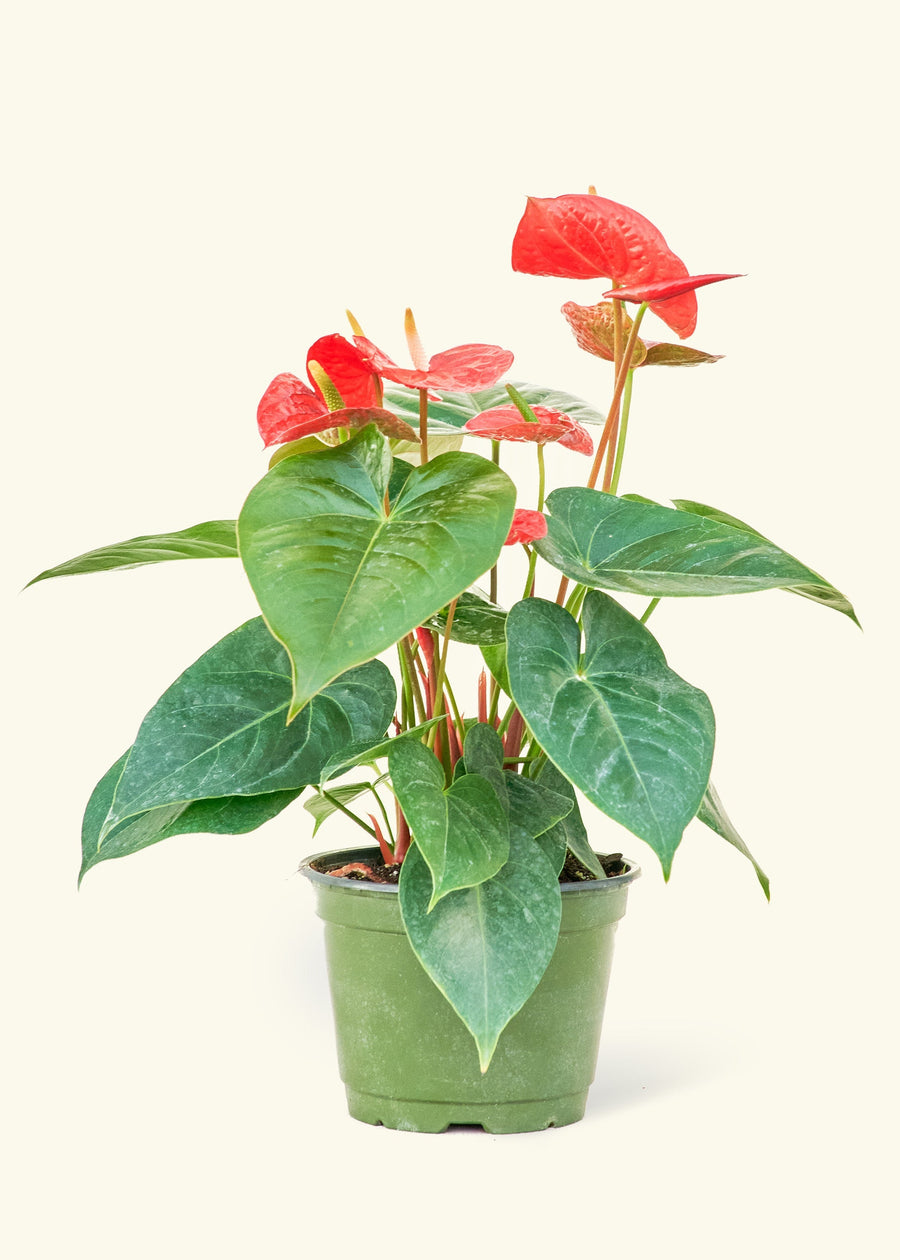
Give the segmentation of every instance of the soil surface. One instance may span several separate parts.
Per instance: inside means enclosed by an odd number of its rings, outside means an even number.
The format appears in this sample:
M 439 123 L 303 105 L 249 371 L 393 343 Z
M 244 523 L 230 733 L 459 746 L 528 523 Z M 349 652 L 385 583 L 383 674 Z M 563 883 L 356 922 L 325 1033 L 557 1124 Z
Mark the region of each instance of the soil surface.
M 398 884 L 401 868 L 399 864 L 388 865 L 378 856 L 364 862 L 354 861 L 343 866 L 336 862 L 329 863 L 323 862 L 315 863 L 315 869 L 324 874 L 331 874 L 369 883 Z M 567 883 L 596 880 L 596 876 L 569 851 L 559 877 L 560 883 Z M 628 868 L 621 853 L 598 855 L 607 877 L 623 874 Z

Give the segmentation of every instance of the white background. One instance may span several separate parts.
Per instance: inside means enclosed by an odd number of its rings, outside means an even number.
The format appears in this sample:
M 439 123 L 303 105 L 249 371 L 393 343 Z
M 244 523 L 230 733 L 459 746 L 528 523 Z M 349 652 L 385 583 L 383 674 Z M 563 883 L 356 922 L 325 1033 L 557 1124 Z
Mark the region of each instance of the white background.
M 897 1009 L 896 684 L 892 584 L 896 567 L 896 101 L 889 89 L 897 33 L 887 5 L 665 3 L 423 4 L 121 3 L 50 1 L 22 7 L 6 39 L 5 415 L 6 774 L 3 867 L 5 1244 L 11 1260 L 233 1257 L 601 1254 L 622 1257 L 895 1256 Z M 651 852 L 597 817 L 597 846 L 624 847 L 645 867 L 622 924 L 598 1072 L 585 1122 L 567 1129 L 504 1139 L 466 1131 L 431 1138 L 368 1128 L 348 1119 L 336 1071 L 313 895 L 294 869 L 313 845 L 299 806 L 248 838 L 182 837 L 94 871 L 76 894 L 81 810 L 93 783 L 130 742 L 145 710 L 188 663 L 255 610 L 239 569 L 230 562 L 179 564 L 19 588 L 40 569 L 99 544 L 235 513 L 265 466 L 254 424 L 256 400 L 275 372 L 301 371 L 307 345 L 353 310 L 373 339 L 400 358 L 402 309 L 411 303 L 431 351 L 469 340 L 495 341 L 516 351 L 514 375 L 606 402 L 610 369 L 579 351 L 557 310 L 564 300 L 595 302 L 604 286 L 513 275 L 507 253 L 526 196 L 585 191 L 588 184 L 650 216 L 693 271 L 744 271 L 748 277 L 701 292 L 696 346 L 728 356 L 712 367 L 639 373 L 623 490 L 708 501 L 752 522 L 852 596 L 866 633 L 835 613 L 783 593 L 663 604 L 653 622 L 674 668 L 710 693 L 720 724 L 715 779 L 731 813 L 774 881 L 768 906 L 744 860 L 700 827 L 690 828 L 666 888 Z M 585 463 L 559 452 L 557 481 L 581 481 Z

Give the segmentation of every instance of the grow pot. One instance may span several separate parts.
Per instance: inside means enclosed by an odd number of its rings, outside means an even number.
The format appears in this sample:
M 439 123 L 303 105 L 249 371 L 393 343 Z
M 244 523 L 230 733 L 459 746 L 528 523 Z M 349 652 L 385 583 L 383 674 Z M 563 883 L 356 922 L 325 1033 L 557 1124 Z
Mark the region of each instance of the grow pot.
M 628 886 L 641 872 L 632 862 L 623 874 L 604 879 L 562 884 L 562 923 L 557 947 L 537 989 L 504 1029 L 487 1072 L 482 1075 L 474 1041 L 457 1014 L 420 965 L 403 930 L 397 886 L 330 876 L 314 868 L 373 859 L 376 849 L 354 849 L 314 855 L 300 869 L 315 885 L 318 915 L 325 921 L 325 939 L 339 1062 L 351 1116 L 366 1123 L 433 1134 L 454 1126 L 480 1126 L 489 1133 L 525 1132 L 574 1123 L 582 1118 L 595 1068 L 617 923 L 625 911 Z

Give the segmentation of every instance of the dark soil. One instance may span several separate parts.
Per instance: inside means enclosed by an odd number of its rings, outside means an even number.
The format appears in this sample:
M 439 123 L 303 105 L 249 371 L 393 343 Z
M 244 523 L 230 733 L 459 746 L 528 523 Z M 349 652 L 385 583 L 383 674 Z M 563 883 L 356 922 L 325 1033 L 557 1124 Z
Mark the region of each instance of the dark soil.
M 348 865 L 359 869 L 344 869 L 339 862 L 326 863 L 322 862 L 315 864 L 315 869 L 325 874 L 343 872 L 344 877 L 362 882 L 394 884 L 398 883 L 401 868 L 399 864 L 388 865 L 379 856 L 367 859 L 366 863 L 353 862 Z M 594 880 L 596 876 L 592 873 L 569 851 L 559 877 L 560 883 L 568 883 Z M 599 855 L 602 866 L 607 876 L 620 875 L 628 869 L 621 853 L 606 855 Z

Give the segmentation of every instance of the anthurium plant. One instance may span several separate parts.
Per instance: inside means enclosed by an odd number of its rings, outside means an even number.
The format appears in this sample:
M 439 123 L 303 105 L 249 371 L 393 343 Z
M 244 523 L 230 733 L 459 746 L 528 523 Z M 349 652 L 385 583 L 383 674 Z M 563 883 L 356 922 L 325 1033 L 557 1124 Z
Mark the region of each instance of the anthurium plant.
M 399 366 L 350 319 L 351 335 L 324 335 L 308 350 L 305 380 L 283 372 L 267 388 L 257 409 L 260 434 L 274 454 L 237 516 L 101 548 L 45 571 L 33 580 L 174 560 L 232 558 L 241 563 L 262 613 L 215 644 L 176 679 L 143 720 L 133 743 L 99 781 L 84 813 L 82 872 L 185 832 L 244 833 L 259 827 L 306 793 L 315 829 L 334 814 L 350 818 L 370 837 L 372 856 L 336 864 L 335 877 L 398 882 L 403 921 L 416 956 L 474 1036 L 485 1071 L 503 1028 L 534 990 L 555 948 L 561 913 L 560 872 L 603 880 L 614 867 L 596 856 L 581 815 L 584 800 L 653 848 L 667 877 L 687 824 L 695 817 L 750 859 L 767 894 L 768 882 L 730 821 L 710 779 L 715 719 L 705 692 L 673 671 L 647 622 L 661 599 L 735 594 L 780 588 L 855 618 L 851 606 L 824 578 L 742 521 L 714 507 L 684 499 L 665 504 L 618 492 L 636 372 L 651 367 L 709 364 L 719 356 L 682 344 L 696 328 L 698 288 L 734 277 L 691 273 L 648 219 L 591 191 L 529 202 L 513 239 L 512 266 L 531 275 L 603 280 L 596 305 L 562 307 L 580 348 L 612 365 L 611 397 L 605 414 L 562 390 L 507 381 L 514 355 L 495 345 L 463 344 L 428 357 L 410 312 L 404 322 L 411 366 Z M 522 503 L 503 462 L 510 443 L 528 443 L 536 460 L 537 497 Z M 557 443 L 585 457 L 582 483 L 548 490 L 544 455 Z M 520 598 L 500 600 L 506 556 L 520 546 L 528 562 L 518 565 Z M 647 313 L 676 335 L 674 343 L 642 336 Z M 646 597 L 640 617 L 616 600 L 620 593 Z M 481 651 L 460 656 L 470 676 L 461 678 L 453 650 L 461 642 Z

